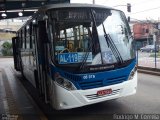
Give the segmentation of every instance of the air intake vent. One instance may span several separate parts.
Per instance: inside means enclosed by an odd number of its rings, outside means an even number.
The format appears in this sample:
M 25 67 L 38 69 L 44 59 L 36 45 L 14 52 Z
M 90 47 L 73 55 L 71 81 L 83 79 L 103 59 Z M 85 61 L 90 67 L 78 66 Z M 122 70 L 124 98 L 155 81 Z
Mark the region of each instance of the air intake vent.
M 76 81 L 80 81 L 82 79 L 80 78 L 82 77 L 73 75 L 66 73 L 64 73 L 65 77 L 70 80 Z
M 109 78 L 104 81 L 104 84 L 109 85 L 117 84 L 122 82 L 126 80 L 128 78 L 125 76 L 119 76 L 121 77 Z
M 79 84 L 82 90 L 83 89 L 89 89 L 93 88 L 102 87 L 103 85 L 103 84 L 102 80 L 97 80 L 99 81 L 86 82 L 80 82 Z
M 127 80 L 127 76 L 119 76 L 121 77 L 110 78 L 103 80 L 92 81 L 86 82 L 88 81 L 83 82 L 79 82 L 79 85 L 81 89 L 86 90 L 84 89 L 89 89 L 101 87 L 112 85 L 116 84 L 121 83 Z

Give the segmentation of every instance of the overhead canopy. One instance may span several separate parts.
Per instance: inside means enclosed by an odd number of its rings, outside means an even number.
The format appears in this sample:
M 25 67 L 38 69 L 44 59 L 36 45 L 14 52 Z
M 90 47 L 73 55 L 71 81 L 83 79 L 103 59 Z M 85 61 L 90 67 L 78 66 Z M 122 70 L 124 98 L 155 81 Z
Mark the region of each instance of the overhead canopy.
M 0 19 L 6 19 L 19 17 L 20 15 L 17 14 L 20 12 L 24 13 L 23 14 L 23 18 L 25 16 L 29 16 L 33 14 L 35 11 L 35 10 L 44 5 L 49 4 L 64 3 L 70 3 L 70 0 L 0 0 Z M 6 13 L 6 17 L 5 15 Z

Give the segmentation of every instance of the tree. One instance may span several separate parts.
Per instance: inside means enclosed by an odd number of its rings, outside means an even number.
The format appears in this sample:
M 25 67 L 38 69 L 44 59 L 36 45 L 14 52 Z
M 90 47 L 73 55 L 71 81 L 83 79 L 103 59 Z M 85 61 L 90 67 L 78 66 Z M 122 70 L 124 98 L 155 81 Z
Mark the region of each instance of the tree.
M 2 45 L 3 49 L 2 47 L 2 52 L 3 56 L 9 56 L 13 55 L 12 48 L 12 43 L 6 41 L 6 43 L 5 41 Z

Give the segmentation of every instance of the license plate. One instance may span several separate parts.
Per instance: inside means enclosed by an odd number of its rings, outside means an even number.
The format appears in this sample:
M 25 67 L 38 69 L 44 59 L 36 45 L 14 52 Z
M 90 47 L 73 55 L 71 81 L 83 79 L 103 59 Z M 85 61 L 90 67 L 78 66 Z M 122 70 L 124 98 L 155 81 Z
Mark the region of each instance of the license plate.
M 105 95 L 110 94 L 112 93 L 112 89 L 107 89 L 103 90 L 97 91 L 97 95 L 101 96 Z

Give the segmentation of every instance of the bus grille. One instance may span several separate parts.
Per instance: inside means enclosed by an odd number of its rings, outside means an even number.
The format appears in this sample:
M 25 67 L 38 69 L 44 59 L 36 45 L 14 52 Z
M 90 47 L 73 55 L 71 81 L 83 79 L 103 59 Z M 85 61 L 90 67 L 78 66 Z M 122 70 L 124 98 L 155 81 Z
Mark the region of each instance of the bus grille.
M 82 82 L 79 84 L 82 90 L 83 89 L 84 90 L 85 89 L 89 89 L 93 88 L 102 87 L 103 85 L 103 81 L 101 80 L 97 81 L 87 82 Z
M 97 88 L 100 87 L 112 85 L 116 84 L 121 83 L 126 80 L 127 80 L 127 76 L 121 76 L 119 77 L 114 78 L 110 78 L 103 80 L 94 81 L 84 82 L 79 82 L 79 84 L 80 88 L 84 90 L 87 89 Z
M 121 83 L 126 80 L 127 80 L 127 76 L 119 76 L 121 77 L 110 78 L 106 79 L 105 82 L 107 85 L 111 85 Z
M 64 74 L 67 79 L 75 81 L 80 81 L 81 79 L 81 77 L 80 76 L 76 76 L 71 74 L 66 73 Z
M 121 89 L 116 89 L 118 90 L 113 90 L 111 94 L 107 94 L 107 95 L 100 96 L 96 94 L 86 95 L 85 96 L 88 100 L 92 100 L 100 98 L 109 97 L 110 96 L 119 94 Z

